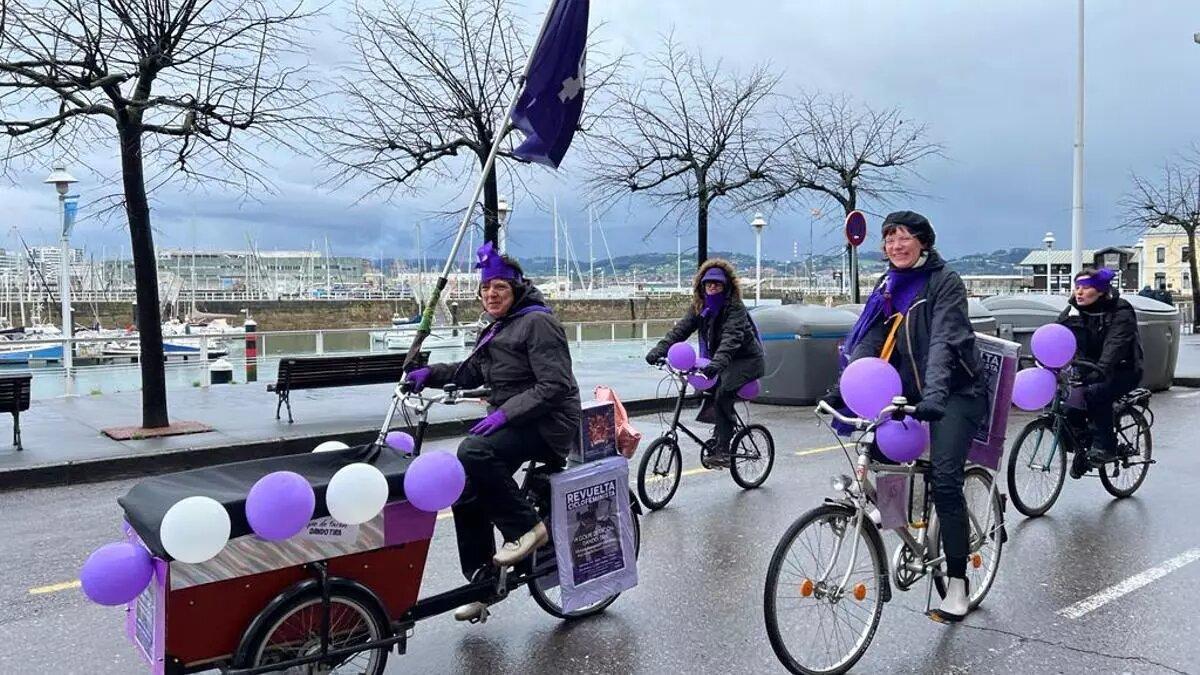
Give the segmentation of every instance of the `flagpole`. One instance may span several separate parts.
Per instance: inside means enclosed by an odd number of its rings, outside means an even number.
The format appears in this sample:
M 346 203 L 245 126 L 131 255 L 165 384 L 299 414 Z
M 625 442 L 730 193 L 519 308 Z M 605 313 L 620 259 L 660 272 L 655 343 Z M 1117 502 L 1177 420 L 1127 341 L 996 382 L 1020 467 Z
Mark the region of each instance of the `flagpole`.
M 449 275 L 481 194 L 484 189 L 487 177 L 491 171 L 501 145 L 511 125 L 511 117 L 517 106 L 539 45 L 549 25 L 550 19 L 559 0 L 552 0 L 546 13 L 517 85 L 516 91 L 503 117 L 484 164 L 470 201 L 458 228 L 445 263 L 424 311 L 416 334 L 404 361 L 404 369 L 414 362 L 426 337 L 430 334 L 434 310 L 447 283 Z M 401 386 L 407 377 L 406 372 L 395 386 L 389 408 L 374 445 L 376 449 L 383 447 L 397 408 L 403 396 Z M 368 461 L 375 460 L 373 452 Z

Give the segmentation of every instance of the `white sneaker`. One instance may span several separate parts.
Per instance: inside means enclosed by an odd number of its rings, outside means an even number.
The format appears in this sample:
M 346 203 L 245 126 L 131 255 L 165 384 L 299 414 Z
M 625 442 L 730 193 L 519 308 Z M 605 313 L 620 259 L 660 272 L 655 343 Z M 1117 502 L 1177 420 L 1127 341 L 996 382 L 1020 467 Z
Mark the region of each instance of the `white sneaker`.
M 482 623 L 486 621 L 489 615 L 488 604 L 476 601 L 460 606 L 454 613 L 454 618 L 458 621 L 466 621 Z
M 956 623 L 964 619 L 969 610 L 969 585 L 966 579 L 953 577 L 947 577 L 946 593 L 938 608 L 929 612 L 927 616 L 937 622 L 942 623 Z
M 525 559 L 545 543 L 548 539 L 548 532 L 544 522 L 538 522 L 532 529 L 524 534 L 515 542 L 505 542 L 499 551 L 493 556 L 493 563 L 500 567 L 510 567 Z

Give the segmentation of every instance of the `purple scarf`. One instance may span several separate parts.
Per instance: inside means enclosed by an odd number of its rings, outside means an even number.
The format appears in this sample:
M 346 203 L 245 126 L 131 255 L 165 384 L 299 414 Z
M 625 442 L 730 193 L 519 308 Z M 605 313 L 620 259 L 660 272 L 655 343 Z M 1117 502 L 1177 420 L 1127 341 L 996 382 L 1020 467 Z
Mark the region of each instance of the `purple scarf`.
M 916 297 L 924 288 L 932 272 L 927 266 L 918 267 L 902 270 L 890 268 L 883 281 L 870 296 L 858 320 L 852 329 L 843 347 L 841 358 L 843 369 L 848 362 L 855 346 L 863 340 L 877 319 L 890 317 L 897 313 L 906 314 Z

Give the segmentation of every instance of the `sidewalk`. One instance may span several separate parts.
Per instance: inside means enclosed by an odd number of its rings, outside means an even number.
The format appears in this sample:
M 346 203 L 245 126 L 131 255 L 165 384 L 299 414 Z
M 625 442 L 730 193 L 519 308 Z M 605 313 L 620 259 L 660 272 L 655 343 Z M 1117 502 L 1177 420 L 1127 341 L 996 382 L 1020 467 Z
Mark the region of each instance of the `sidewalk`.
M 1200 387 L 1200 335 L 1183 335 L 1180 342 L 1178 358 L 1173 382 L 1174 386 Z
M 24 451 L 18 452 L 7 443 L 12 426 L 0 424 L 0 490 L 89 482 L 172 471 L 263 457 L 307 452 L 325 440 L 340 440 L 352 445 L 374 439 L 384 418 L 393 387 L 389 384 L 299 391 L 291 395 L 295 423 L 275 419 L 276 394 L 267 392 L 265 380 L 256 383 L 188 389 L 168 393 L 172 421 L 200 421 L 214 428 L 211 432 L 154 439 L 115 441 L 99 433 L 102 428 L 141 423 L 141 392 L 35 400 L 21 418 Z M 576 374 L 583 400 L 591 400 L 594 386 L 607 383 L 619 393 L 631 413 L 646 412 L 669 402 L 655 399 L 662 372 L 648 367 L 637 353 L 597 362 L 576 362 Z M 429 437 L 460 435 L 484 413 L 478 405 L 437 406 L 431 411 Z M 392 428 L 404 425 L 398 415 Z

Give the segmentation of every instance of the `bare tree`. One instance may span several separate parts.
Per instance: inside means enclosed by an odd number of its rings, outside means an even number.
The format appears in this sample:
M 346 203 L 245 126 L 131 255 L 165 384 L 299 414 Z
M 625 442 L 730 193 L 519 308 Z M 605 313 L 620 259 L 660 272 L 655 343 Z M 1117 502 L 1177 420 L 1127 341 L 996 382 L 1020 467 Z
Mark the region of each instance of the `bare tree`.
M 663 51 L 648 60 L 649 75 L 643 82 L 616 87 L 613 104 L 605 112 L 605 133 L 592 135 L 589 147 L 594 164 L 591 182 L 600 200 L 611 201 L 630 193 L 644 193 L 656 203 L 668 207 L 667 216 L 683 217 L 695 210 L 697 233 L 697 256 L 700 264 L 708 258 L 708 229 L 710 212 L 720 198 L 737 198 L 766 176 L 766 167 L 782 143 L 766 123 L 767 106 L 780 79 L 764 63 L 743 76 L 725 68 L 721 61 L 707 63 L 699 55 L 686 52 L 669 37 Z
M 809 94 L 791 102 L 782 115 L 782 122 L 789 142 L 779 161 L 770 165 L 769 188 L 759 195 L 759 201 L 777 201 L 792 198 L 805 200 L 814 194 L 838 202 L 846 215 L 858 208 L 864 199 L 882 203 L 914 194 L 908 186 L 908 179 L 919 178 L 913 166 L 923 159 L 941 154 L 941 146 L 927 140 L 927 126 L 904 118 L 898 109 L 877 110 L 857 104 L 846 95 Z
M 1133 173 L 1131 190 L 1120 200 L 1125 212 L 1124 227 L 1140 231 L 1166 226 L 1170 228 L 1177 228 L 1185 234 L 1188 244 L 1192 302 L 1194 307 L 1200 306 L 1200 285 L 1198 281 L 1196 238 L 1197 228 L 1200 224 L 1200 147 L 1193 147 L 1189 156 L 1164 164 L 1161 174 L 1153 179 Z M 1193 313 L 1193 330 L 1200 329 L 1200 315 Z
M 4 30 L 0 38 L 0 129 L 10 141 L 1 152 L 7 173 L 49 158 L 68 157 L 80 162 L 99 145 L 111 143 L 120 155 L 123 206 L 130 233 L 135 273 L 143 396 L 143 427 L 168 426 L 159 297 L 148 190 L 180 173 L 188 183 L 249 187 L 267 185 L 254 168 L 261 160 L 255 153 L 265 142 L 282 141 L 308 100 L 298 70 L 285 64 L 305 14 L 299 5 L 281 7 L 268 0 L 5 0 Z

